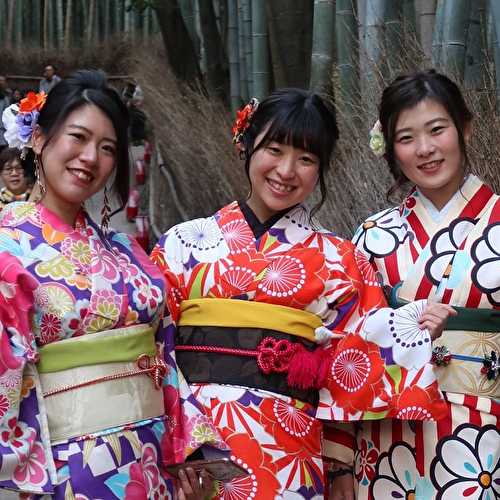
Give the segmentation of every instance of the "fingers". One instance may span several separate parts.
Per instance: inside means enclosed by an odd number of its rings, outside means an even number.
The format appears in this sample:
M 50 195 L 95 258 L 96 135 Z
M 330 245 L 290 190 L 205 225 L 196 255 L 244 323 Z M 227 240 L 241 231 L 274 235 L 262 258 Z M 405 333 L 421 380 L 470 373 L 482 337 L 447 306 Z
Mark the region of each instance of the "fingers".
M 427 304 L 425 309 L 418 321 L 420 328 L 428 330 L 433 341 L 441 335 L 446 326 L 447 319 L 451 316 L 456 316 L 457 312 L 453 307 L 447 304 L 435 303 L 432 302 Z
M 198 474 L 190 467 L 180 470 L 178 476 L 180 481 L 181 491 L 183 492 L 185 500 L 195 499 L 202 498 L 202 491 Z

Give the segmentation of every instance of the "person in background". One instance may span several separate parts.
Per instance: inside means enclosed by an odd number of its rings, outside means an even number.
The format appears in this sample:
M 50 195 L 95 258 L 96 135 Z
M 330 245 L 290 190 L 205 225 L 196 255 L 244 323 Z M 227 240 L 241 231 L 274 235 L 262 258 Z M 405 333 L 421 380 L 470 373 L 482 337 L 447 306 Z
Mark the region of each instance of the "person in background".
M 33 182 L 33 176 L 34 172 L 30 158 L 20 159 L 21 151 L 16 148 L 6 148 L 0 154 L 0 177 L 4 185 L 0 190 L 0 211 L 6 205 L 14 201 L 27 201 L 30 195 Z
M 374 423 L 364 422 L 356 436 L 357 445 L 354 476 L 358 499 L 414 498 L 423 500 L 472 498 L 493 500 L 500 497 L 500 197 L 483 181 L 471 173 L 467 150 L 473 129 L 472 116 L 457 85 L 445 75 L 430 70 L 398 77 L 384 90 L 379 109 L 379 121 L 372 131 L 371 146 L 376 154 L 384 157 L 396 181 L 392 190 L 410 185 L 409 192 L 400 204 L 369 217 L 356 232 L 352 241 L 370 261 L 388 290 L 391 306 L 396 307 L 415 300 L 428 299 L 453 306 L 458 314 L 448 320 L 444 334 L 434 342 L 432 359 L 441 389 L 445 394 L 446 412 L 439 421 L 406 422 L 389 419 Z M 407 399 L 414 417 L 427 414 L 427 400 L 416 392 Z
M 177 486 L 164 470 L 164 464 L 184 461 L 186 456 L 204 444 L 224 446 L 197 404 L 180 404 L 182 397 L 174 360 L 167 346 L 162 321 L 165 285 L 162 275 L 132 237 L 109 229 L 109 195 L 113 192 L 122 200 L 127 197 L 129 160 L 127 134 L 128 112 L 119 95 L 107 85 L 104 74 L 96 71 L 79 71 L 56 85 L 48 94 L 31 94 L 20 103 L 16 121 L 9 121 L 9 138 L 18 135 L 25 147 L 33 147 L 40 202 L 12 202 L 3 209 L 0 224 L 0 457 L 0 498 L 12 490 L 36 500 L 169 498 L 177 493 L 179 499 L 198 500 L 210 490 L 211 483 L 203 473 L 201 478 L 190 468 Z M 86 200 L 105 188 L 102 224 L 95 223 L 82 208 Z
M 12 104 L 16 103 L 18 104 L 24 96 L 21 90 L 17 88 L 16 88 L 12 90 L 11 103 Z
M 56 73 L 56 69 L 53 64 L 49 64 L 44 67 L 43 77 L 39 84 L 39 92 L 45 92 L 47 95 L 52 89 L 61 79 Z

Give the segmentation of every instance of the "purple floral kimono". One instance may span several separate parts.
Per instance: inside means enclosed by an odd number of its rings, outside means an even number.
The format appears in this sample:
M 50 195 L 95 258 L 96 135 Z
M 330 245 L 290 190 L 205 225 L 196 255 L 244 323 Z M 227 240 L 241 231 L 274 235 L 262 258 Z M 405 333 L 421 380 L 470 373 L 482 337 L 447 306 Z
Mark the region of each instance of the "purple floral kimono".
M 26 493 L 21 498 L 119 499 L 172 498 L 174 487 L 160 466 L 164 462 L 178 462 L 204 443 L 221 446 L 218 435 L 189 394 L 185 381 L 178 375 L 171 353 L 171 341 L 161 323 L 155 338 L 157 352 L 166 365 L 166 374 L 159 380 L 166 410 L 160 416 L 55 443 L 51 441 L 42 396 L 35 369 L 41 347 L 66 339 L 135 325 L 156 323 L 161 320 L 163 310 L 164 282 L 161 274 L 134 240 L 127 235 L 111 231 L 106 237 L 84 211 L 79 214 L 74 228 L 67 225 L 45 207 L 29 203 L 12 203 L 2 212 L 0 229 L 0 488 Z

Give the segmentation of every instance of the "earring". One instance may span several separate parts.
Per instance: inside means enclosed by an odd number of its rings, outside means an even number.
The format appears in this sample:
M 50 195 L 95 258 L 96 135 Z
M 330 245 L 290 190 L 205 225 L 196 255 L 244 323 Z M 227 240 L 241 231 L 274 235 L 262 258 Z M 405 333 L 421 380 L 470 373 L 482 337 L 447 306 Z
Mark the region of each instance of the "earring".
M 35 166 L 35 171 L 36 183 L 38 187 L 40 194 L 40 198 L 43 198 L 46 193 L 46 189 L 41 179 L 40 173 L 42 170 L 40 157 L 39 155 L 35 155 L 35 160 L 34 158 Z
M 103 206 L 101 212 L 102 217 L 101 222 L 101 229 L 105 237 L 106 237 L 108 233 L 111 209 L 108 196 L 107 186 L 105 186 L 104 189 Z

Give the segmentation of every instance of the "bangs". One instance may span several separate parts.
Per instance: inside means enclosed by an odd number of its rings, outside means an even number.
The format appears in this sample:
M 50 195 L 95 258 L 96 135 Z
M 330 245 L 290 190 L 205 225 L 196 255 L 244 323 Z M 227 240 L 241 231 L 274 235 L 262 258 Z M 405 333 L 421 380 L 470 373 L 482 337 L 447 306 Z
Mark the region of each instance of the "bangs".
M 315 155 L 323 162 L 324 151 L 328 151 L 328 141 L 334 141 L 333 137 L 327 137 L 326 129 L 321 116 L 314 106 L 304 106 L 298 109 L 284 110 L 278 114 L 271 123 L 267 132 L 260 143 L 257 147 L 264 147 L 273 142 L 289 145 L 295 148 L 301 149 Z

